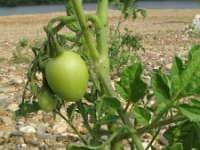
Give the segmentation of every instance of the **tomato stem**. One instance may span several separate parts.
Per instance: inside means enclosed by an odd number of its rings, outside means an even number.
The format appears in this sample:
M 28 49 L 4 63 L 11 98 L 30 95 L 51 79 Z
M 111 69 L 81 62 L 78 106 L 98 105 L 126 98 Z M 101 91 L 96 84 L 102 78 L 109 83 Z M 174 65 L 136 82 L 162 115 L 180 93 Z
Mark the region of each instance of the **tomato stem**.
M 83 33 L 84 38 L 89 50 L 89 51 L 94 63 L 95 70 L 102 86 L 106 95 L 113 97 L 117 97 L 111 85 L 111 81 L 109 75 L 109 60 L 108 56 L 107 39 L 106 40 L 107 34 L 107 18 L 108 0 L 99 0 L 98 3 L 97 19 L 94 16 L 93 20 L 98 24 L 95 25 L 100 25 L 99 31 L 99 35 L 97 32 L 97 38 L 98 52 L 97 50 L 94 43 L 91 35 L 89 31 L 89 28 L 86 21 L 83 10 L 80 0 L 72 0 L 72 1 L 77 18 Z M 138 149 L 139 150 L 144 150 L 142 144 L 136 134 L 134 128 L 129 128 L 131 129 L 129 133 L 131 134 L 131 137 L 133 141 Z M 122 120 L 124 124 L 128 126 L 129 127 L 131 127 L 131 124 L 128 118 L 121 108 L 119 111 L 118 109 L 118 113 Z M 112 142 L 111 149 L 115 149 L 118 144 L 119 143 L 113 143 Z M 101 24 L 96 20 L 98 20 L 102 22 L 102 24 Z
M 78 131 L 76 128 L 77 127 L 74 127 L 72 123 L 66 118 L 64 117 L 66 116 L 62 115 L 59 111 L 54 110 L 55 113 L 57 114 L 69 124 L 69 125 L 80 138 L 83 142 L 84 144 L 88 145 L 89 143 L 89 141 L 82 136 Z

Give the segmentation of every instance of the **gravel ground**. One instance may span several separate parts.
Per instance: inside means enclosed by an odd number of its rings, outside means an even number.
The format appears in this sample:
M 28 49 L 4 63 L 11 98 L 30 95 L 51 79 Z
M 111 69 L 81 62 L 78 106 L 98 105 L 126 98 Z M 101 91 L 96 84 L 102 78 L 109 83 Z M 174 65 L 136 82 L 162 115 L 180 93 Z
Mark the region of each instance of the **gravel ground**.
M 21 100 L 22 92 L 26 79 L 26 74 L 28 63 L 23 63 L 15 64 L 12 60 L 13 53 L 16 51 L 16 47 L 20 39 L 25 38 L 31 43 L 38 42 L 44 35 L 43 26 L 53 17 L 60 15 L 64 15 L 64 13 L 50 13 L 52 14 L 30 15 L 20 15 L 4 17 L 0 17 L 0 94 L 0 149 L 21 149 L 25 150 L 52 149 L 65 149 L 65 145 L 70 141 L 77 142 L 77 137 L 73 133 L 69 126 L 66 125 L 63 120 L 58 117 L 54 122 L 51 113 L 47 114 L 39 111 L 37 116 L 33 116 L 26 120 L 22 118 L 15 122 L 11 118 L 13 110 L 16 110 Z M 131 20 L 125 21 L 121 28 L 127 27 L 131 29 L 134 33 L 142 36 L 142 44 L 147 52 L 140 52 L 143 61 L 146 65 L 147 74 L 154 68 L 161 66 L 166 70 L 170 70 L 172 58 L 175 55 L 185 57 L 193 44 L 199 43 L 199 39 L 192 38 L 184 32 L 185 28 L 191 23 L 196 14 L 200 13 L 200 10 L 147 10 L 147 19 L 142 19 L 141 15 L 134 23 Z M 109 17 L 110 25 L 115 25 L 120 14 L 118 11 L 109 11 Z M 77 128 L 81 133 L 86 133 L 80 124 Z M 28 52 L 31 48 L 28 48 L 25 54 L 29 56 Z

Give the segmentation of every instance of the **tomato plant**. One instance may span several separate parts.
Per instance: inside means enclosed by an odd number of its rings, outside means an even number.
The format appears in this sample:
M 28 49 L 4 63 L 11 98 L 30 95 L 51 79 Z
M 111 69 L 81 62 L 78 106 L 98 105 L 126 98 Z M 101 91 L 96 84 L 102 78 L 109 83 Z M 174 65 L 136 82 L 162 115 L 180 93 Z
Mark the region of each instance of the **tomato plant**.
M 144 66 L 140 61 L 139 55 L 130 55 L 132 50 L 144 49 L 140 44 L 140 38 L 131 35 L 128 29 L 125 29 L 126 33 L 123 35 L 119 29 L 124 20 L 131 18 L 134 20 L 137 18 L 137 13 L 141 13 L 145 18 L 146 15 L 143 9 L 136 7 L 132 7 L 133 0 L 114 1 L 121 11 L 121 16 L 118 24 L 109 38 L 108 36 L 108 0 L 98 0 L 98 5 L 96 13 L 92 14 L 84 14 L 81 0 L 69 0 L 67 4 L 67 16 L 59 16 L 51 19 L 45 28 L 47 38 L 40 47 L 33 47 L 32 51 L 36 55 L 30 66 L 27 74 L 28 80 L 22 98 L 22 102 L 19 106 L 20 109 L 15 112 L 15 118 L 37 112 L 40 108 L 37 99 L 39 97 L 44 85 L 50 89 L 57 104 L 55 108 L 51 110 L 65 120 L 79 137 L 80 145 L 71 144 L 67 146 L 67 150 L 112 150 L 125 149 L 123 141 L 127 142 L 131 150 L 155 149 L 153 143 L 164 127 L 168 127 L 166 131 L 163 135 L 169 144 L 163 146 L 163 149 L 167 149 L 186 150 L 194 148 L 199 149 L 200 145 L 200 103 L 197 98 L 200 94 L 200 45 L 191 46 L 188 59 L 185 63 L 181 58 L 175 56 L 173 60 L 172 67 L 168 74 L 161 70 L 155 70 L 151 73 L 151 85 L 149 85 L 142 79 Z M 82 118 L 84 127 L 88 132 L 87 136 L 82 135 L 77 129 L 73 122 L 75 113 L 79 113 Z M 141 138 L 147 133 L 151 134 L 151 140 L 145 149 Z M 37 72 L 41 73 L 43 77 L 42 88 L 35 78 Z M 119 76 L 120 80 L 115 82 L 113 88 L 110 74 L 114 74 Z M 73 103 L 67 103 L 66 115 L 62 114 L 60 110 L 69 100 Z M 64 27 L 68 28 L 67 33 L 60 32 Z M 182 103 L 182 98 L 187 99 L 186 103 Z M 149 105 L 150 101 L 154 101 L 155 105 Z M 89 77 L 90 86 L 86 85 Z M 30 87 L 31 94 L 26 91 Z M 31 96 L 32 100 L 27 98 Z

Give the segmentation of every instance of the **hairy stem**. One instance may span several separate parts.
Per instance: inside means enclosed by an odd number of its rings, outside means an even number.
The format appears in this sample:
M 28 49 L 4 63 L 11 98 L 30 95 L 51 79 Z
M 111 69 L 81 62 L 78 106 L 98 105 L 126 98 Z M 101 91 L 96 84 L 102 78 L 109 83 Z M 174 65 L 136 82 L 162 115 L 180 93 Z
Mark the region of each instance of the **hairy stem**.
M 91 56 L 94 63 L 95 70 L 97 74 L 101 84 L 103 85 L 105 94 L 109 96 L 116 97 L 116 95 L 113 89 L 112 90 L 111 82 L 109 76 L 109 72 L 106 68 L 105 63 L 106 58 L 108 61 L 108 56 L 106 56 L 108 52 L 107 48 L 106 47 L 104 54 L 100 49 L 100 52 L 98 52 L 93 41 L 92 35 L 90 33 L 84 14 L 80 0 L 72 0 L 73 5 L 76 13 L 77 18 L 83 33 L 84 38 L 89 50 Z M 125 113 L 124 114 L 122 107 L 119 111 L 118 109 L 118 113 L 122 120 L 124 124 L 128 126 L 130 128 L 129 133 L 136 146 L 138 150 L 144 150 L 139 138 L 138 137 L 135 132 L 135 129 L 131 128 L 132 125 L 131 124 L 128 118 Z M 107 14 L 108 0 L 99 0 L 99 4 L 97 13 L 99 17 L 99 18 L 103 19 L 103 21 L 107 23 Z M 101 38 L 102 41 L 101 42 L 99 38 L 100 45 L 102 44 L 102 46 L 107 47 L 107 40 L 105 40 L 106 34 L 107 27 L 105 27 L 103 33 L 100 34 L 103 34 L 105 36 L 103 40 L 103 38 Z

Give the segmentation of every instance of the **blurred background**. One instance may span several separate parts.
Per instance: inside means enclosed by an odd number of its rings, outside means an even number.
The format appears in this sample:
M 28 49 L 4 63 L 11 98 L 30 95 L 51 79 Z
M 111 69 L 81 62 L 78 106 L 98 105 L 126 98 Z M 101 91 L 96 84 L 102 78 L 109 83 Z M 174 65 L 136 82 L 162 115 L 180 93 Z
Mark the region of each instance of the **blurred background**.
M 39 14 L 55 12 L 64 12 L 65 10 L 64 4 L 68 1 L 66 0 L 0 0 L 0 16 L 5 16 L 21 14 Z M 199 0 L 135 0 L 135 5 L 147 9 L 200 9 L 200 5 Z M 84 9 L 87 10 L 95 10 L 97 6 L 96 2 L 99 0 L 83 0 L 84 4 Z M 110 6 L 110 9 L 116 9 L 118 8 L 114 6 Z M 117 1 L 121 1 L 119 0 L 114 0 Z

